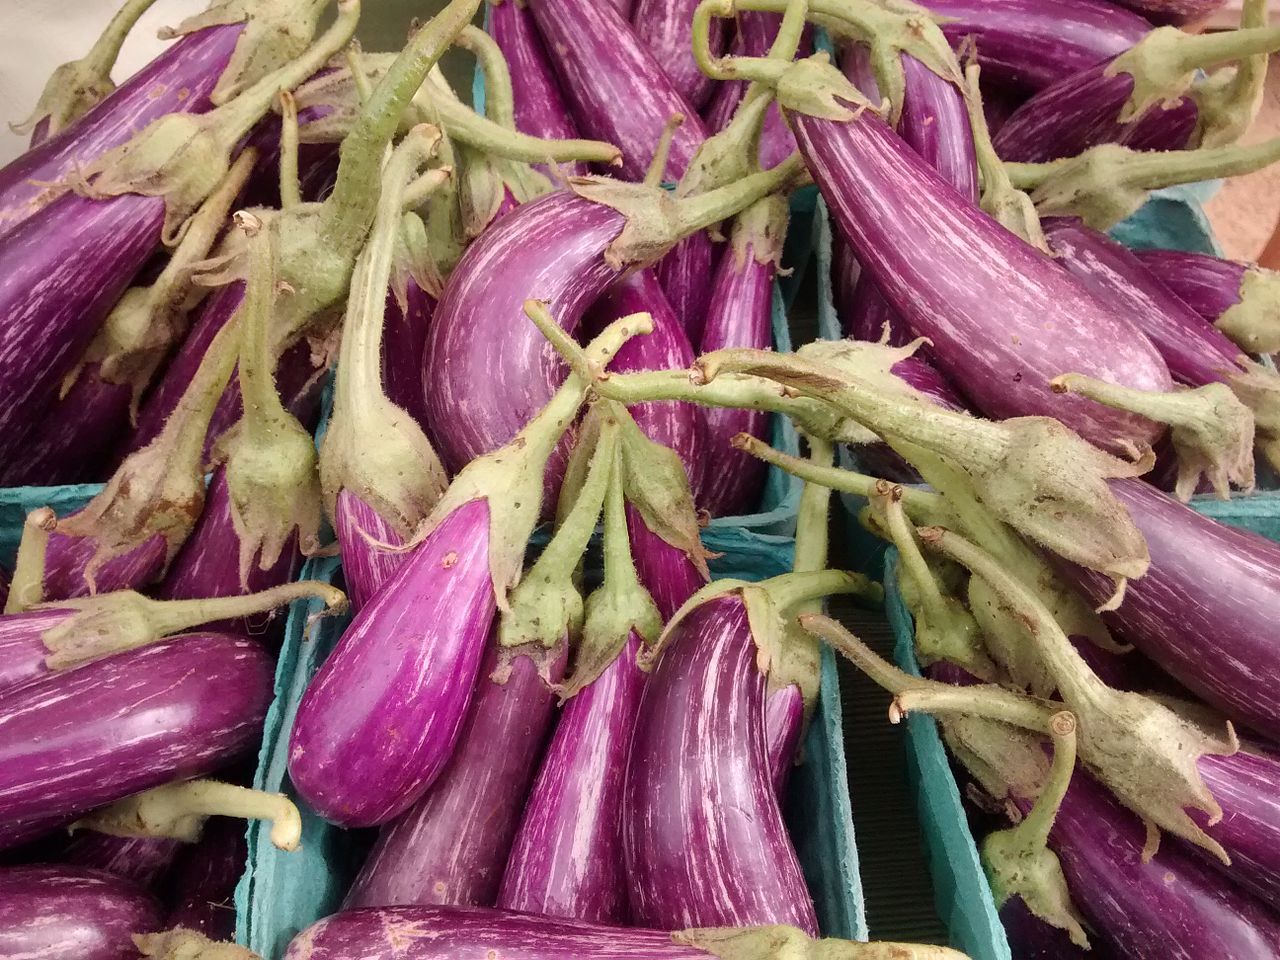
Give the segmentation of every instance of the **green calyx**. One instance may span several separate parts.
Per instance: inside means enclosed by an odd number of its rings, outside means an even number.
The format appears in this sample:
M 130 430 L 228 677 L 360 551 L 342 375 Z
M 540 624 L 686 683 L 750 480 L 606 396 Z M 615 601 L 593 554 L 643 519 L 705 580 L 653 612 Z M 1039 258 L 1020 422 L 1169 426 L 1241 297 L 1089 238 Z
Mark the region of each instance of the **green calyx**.
M 1236 359 L 1241 371 L 1228 376 L 1227 385 L 1234 394 L 1252 413 L 1258 439 L 1264 454 L 1273 465 L 1280 464 L 1280 377 L 1272 370 L 1242 355 Z
M 133 193 L 164 198 L 166 210 L 163 238 L 168 245 L 176 243 L 189 216 L 227 175 L 235 147 L 275 102 L 280 90 L 293 88 L 319 69 L 350 39 L 359 17 L 359 0 L 338 0 L 338 17 L 332 26 L 304 54 L 264 76 L 223 105 L 205 114 L 170 114 L 155 121 L 129 141 L 93 162 L 77 189 L 93 198 Z
M 272 821 L 271 836 L 272 844 L 284 851 L 295 851 L 301 844 L 301 818 L 296 806 L 282 794 L 271 794 L 213 780 L 192 780 L 168 784 L 133 795 L 94 812 L 72 824 L 68 830 L 89 829 L 117 837 L 161 837 L 193 843 L 199 840 L 206 820 L 212 815 Z
M 116 89 L 110 75 L 124 41 L 141 16 L 154 4 L 155 0 L 127 0 L 115 14 L 104 31 L 84 57 L 59 65 L 51 74 L 32 114 L 24 122 L 9 125 L 14 133 L 27 133 L 41 124 L 45 124 L 44 138 L 52 137 L 81 117 Z
M 334 518 L 338 494 L 345 488 L 374 509 L 405 539 L 427 517 L 447 485 L 446 473 L 428 439 L 411 416 L 388 399 L 382 386 L 382 336 L 387 295 L 402 225 L 401 200 L 407 183 L 439 142 L 439 132 L 425 125 L 411 131 L 393 153 L 384 171 L 374 226 L 354 270 L 342 333 L 342 343 L 335 385 L 333 412 L 319 455 L 320 482 L 327 513 Z
M 785 196 L 776 194 L 761 199 L 745 210 L 735 218 L 730 237 L 730 250 L 740 268 L 752 260 L 760 264 L 770 266 L 776 271 L 780 266 L 789 218 L 789 203 Z
M 1261 106 L 1265 88 L 1268 54 L 1260 53 L 1245 57 L 1234 67 L 1220 69 L 1194 85 L 1192 93 L 1197 105 L 1197 129 L 1192 142 L 1195 146 L 1212 147 L 1236 142 L 1249 127 Z M 1243 0 L 1240 24 L 1242 28 L 1259 28 L 1267 25 L 1267 0 Z
M 1250 267 L 1244 273 L 1239 290 L 1239 299 L 1215 321 L 1215 326 L 1245 352 L 1252 354 L 1267 354 L 1280 351 L 1280 273 L 1257 267 Z
M 674 943 L 695 948 L 721 960 L 967 960 L 965 955 L 949 948 L 929 945 L 885 942 L 857 942 L 833 938 L 813 939 L 797 928 L 782 925 L 744 928 L 706 928 L 678 931 L 670 934 Z
M 144 646 L 199 625 L 216 621 L 241 618 L 269 611 L 296 600 L 318 597 L 326 604 L 325 614 L 336 614 L 346 609 L 346 596 L 334 587 L 317 581 L 300 581 L 253 594 L 217 598 L 161 601 L 128 590 L 45 604 L 47 608 L 69 612 L 68 617 L 43 632 L 41 638 L 49 653 L 44 662 L 50 671 L 65 669 L 121 652 Z
M 133 942 L 142 956 L 151 960 L 263 960 L 259 955 L 248 949 L 232 943 L 212 941 L 197 931 L 181 928 L 176 928 L 159 933 L 132 935 Z
M 1177 389 L 1167 392 L 1138 390 L 1072 373 L 1058 376 L 1049 384 L 1054 391 L 1076 393 L 1113 408 L 1129 411 L 1170 426 L 1170 436 L 1179 462 L 1175 493 L 1183 501 L 1189 500 L 1204 475 L 1221 499 L 1229 499 L 1232 484 L 1248 493 L 1256 486 L 1254 467 L 1254 417 L 1250 409 L 1224 383 L 1212 383 L 1193 389 Z

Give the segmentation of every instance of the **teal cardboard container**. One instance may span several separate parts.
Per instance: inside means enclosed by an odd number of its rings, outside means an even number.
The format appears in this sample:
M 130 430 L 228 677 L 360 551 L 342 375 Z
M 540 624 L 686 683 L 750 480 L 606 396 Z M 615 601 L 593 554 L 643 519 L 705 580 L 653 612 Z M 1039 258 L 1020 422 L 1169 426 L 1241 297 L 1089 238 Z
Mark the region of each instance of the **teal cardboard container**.
M 1013 960 L 968 824 L 959 791 L 935 720 L 924 714 L 911 714 L 905 722 L 909 778 L 916 795 L 919 818 L 928 855 L 938 913 L 949 929 L 951 946 L 968 953 L 974 960 Z M 1191 505 L 1199 512 L 1231 526 L 1247 529 L 1280 542 L 1280 493 L 1263 493 L 1220 501 L 1210 497 L 1195 497 Z M 896 552 L 889 549 L 884 558 L 885 609 L 894 633 L 896 662 L 905 670 L 919 676 L 919 667 L 914 654 L 914 624 L 901 596 L 894 570 Z
M 804 763 L 793 773 L 785 813 L 825 935 L 866 940 L 867 934 L 846 773 L 840 698 L 834 658 L 828 649 L 823 658 L 819 704 L 804 744 Z M 250 825 L 248 866 L 236 891 L 237 941 L 270 960 L 278 959 L 294 935 L 313 922 L 338 910 L 368 837 L 331 826 L 298 804 L 303 814 L 303 847 L 290 854 L 271 846 L 267 824 Z M 276 697 L 268 716 L 254 787 L 294 795 L 287 774 L 288 739 L 296 709 L 307 684 L 339 638 L 348 618 L 313 620 L 320 604 L 297 604 L 290 612 L 276 676 Z M 758 580 L 788 571 L 792 560 L 792 542 L 785 538 L 753 534 L 738 527 L 721 534 L 713 528 L 703 535 L 708 550 L 722 554 L 711 566 L 716 576 Z M 328 558 L 308 561 L 302 576 L 341 583 L 340 561 Z

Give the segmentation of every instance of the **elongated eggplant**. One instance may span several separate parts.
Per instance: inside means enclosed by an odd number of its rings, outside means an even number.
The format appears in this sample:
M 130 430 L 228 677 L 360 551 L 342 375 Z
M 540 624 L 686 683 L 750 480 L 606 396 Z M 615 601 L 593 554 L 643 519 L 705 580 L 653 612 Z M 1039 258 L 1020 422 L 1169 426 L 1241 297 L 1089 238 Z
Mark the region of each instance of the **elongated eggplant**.
M 398 549 L 404 543 L 396 530 L 375 510 L 348 489 L 338 494 L 335 531 L 344 549 L 343 559 L 344 575 L 354 611 L 360 611 L 377 592 L 409 559 L 409 553 Z
M 221 634 L 190 634 L 93 663 L 52 680 L 24 686 L 5 697 L 0 712 L 0 814 L 6 822 L 36 817 L 69 820 L 89 809 L 171 780 L 207 774 L 255 746 L 271 695 L 272 667 L 269 658 L 254 641 Z
M 957 49 L 968 38 L 973 38 L 984 78 L 1035 91 L 1123 52 L 1152 30 L 1150 22 L 1105 0 L 930 0 L 923 5 L 936 15 L 943 32 Z
M 1280 762 L 1275 755 L 1246 747 L 1231 756 L 1208 756 L 1200 758 L 1198 766 L 1210 791 L 1224 808 L 1224 816 L 1218 823 L 1209 824 L 1203 814 L 1199 814 L 1201 824 L 1229 853 L 1232 863 L 1228 868 L 1206 853 L 1205 860 L 1222 870 L 1226 878 L 1246 888 L 1273 906 L 1280 906 L 1280 806 L 1274 787 L 1276 777 L 1280 775 Z
M 428 788 L 445 767 L 462 730 L 496 605 L 489 570 L 489 508 L 485 500 L 472 500 L 448 516 L 361 610 L 307 689 L 298 710 L 290 740 L 290 774 L 301 796 L 325 818 L 349 826 L 382 824 L 407 810 Z
M 159 903 L 144 891 L 119 877 L 89 869 L 63 866 L 0 867 L 0 955 L 13 958 L 46 957 L 61 960 L 132 960 L 139 955 L 132 936 L 159 930 L 164 916 Z
M 421 801 L 383 829 L 374 848 L 344 902 L 345 909 L 415 904 L 426 905 L 491 906 L 495 903 L 514 836 L 555 711 L 555 696 L 530 657 L 502 652 L 495 639 L 489 646 L 465 725 L 450 762 Z M 563 669 L 563 656 L 550 680 L 558 682 Z
M 639 40 L 645 45 L 681 97 L 696 110 L 703 107 L 712 93 L 715 81 L 700 70 L 692 55 L 692 20 L 697 4 L 688 0 L 636 0 L 631 19 L 631 26 Z M 718 54 L 722 52 L 727 40 L 725 25 L 722 21 L 713 27 L 711 47 Z
M 623 827 L 627 869 L 631 876 L 633 918 L 639 923 L 667 927 L 789 923 L 811 933 L 817 929 L 813 907 L 773 791 L 765 739 L 764 714 L 765 678 L 756 667 L 757 650 L 741 599 L 719 597 L 695 609 L 682 624 L 649 680 L 636 721 L 627 772 Z
M 1224 5 L 1224 0 L 1120 0 L 1121 4 L 1141 14 L 1157 24 L 1183 24 L 1203 19 Z
M 82 830 L 75 833 L 68 842 L 60 858 L 65 862 L 80 867 L 103 871 L 130 881 L 148 889 L 154 889 L 156 884 L 171 868 L 182 846 L 182 841 L 161 837 L 119 837 L 92 830 Z
M 383 336 L 383 358 L 382 368 L 385 392 L 391 401 L 408 412 L 422 427 L 426 421 L 421 388 L 421 360 L 429 326 L 437 305 L 437 298 L 411 278 L 407 278 L 403 305 L 394 293 L 388 295 Z
M 215 818 L 205 828 L 201 839 L 194 844 L 185 845 L 178 855 L 171 878 L 170 908 L 165 921 L 166 927 L 194 930 L 215 941 L 225 941 L 233 939 L 236 916 L 232 898 L 237 884 L 246 867 L 247 849 L 245 825 L 239 819 Z

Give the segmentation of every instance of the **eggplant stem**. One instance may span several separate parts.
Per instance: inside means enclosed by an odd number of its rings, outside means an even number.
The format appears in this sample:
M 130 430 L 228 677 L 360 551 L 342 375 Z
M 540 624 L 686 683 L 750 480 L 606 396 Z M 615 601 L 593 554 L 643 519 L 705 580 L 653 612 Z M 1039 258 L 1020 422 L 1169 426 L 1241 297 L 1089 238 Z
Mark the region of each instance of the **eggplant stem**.
M 7 615 L 20 613 L 42 602 L 44 589 L 45 564 L 49 535 L 56 528 L 57 519 L 53 510 L 48 507 L 40 507 L 28 513 L 24 521 L 18 552 L 3 613 Z
M 643 181 L 646 186 L 655 187 L 660 187 L 663 181 L 675 133 L 684 122 L 685 118 L 682 113 L 674 113 L 668 117 L 664 124 L 649 167 Z
M 516 126 L 513 86 L 508 62 L 498 44 L 483 30 L 469 24 L 459 34 L 454 44 L 472 53 L 484 76 L 485 88 L 485 116 L 503 128 L 514 130 Z
M 363 53 L 361 43 L 356 39 L 352 39 L 344 51 L 344 58 L 352 78 L 353 87 L 359 104 L 361 108 L 368 103 L 371 98 L 373 90 L 367 74 L 361 67 L 360 62 Z
M 801 492 L 798 510 L 793 567 L 793 572 L 808 572 L 822 570 L 827 566 L 829 549 L 829 512 L 831 489 L 821 484 L 806 482 Z M 835 446 L 829 440 L 805 434 L 804 438 L 809 448 L 808 462 L 818 469 L 834 469 Z
M 613 470 L 617 452 L 617 425 L 606 422 L 602 426 L 599 441 L 584 482 L 572 506 L 563 518 L 549 542 L 526 576 L 526 580 L 535 583 L 570 579 L 594 532 L 613 480 Z
M 281 119 L 280 150 L 280 190 L 281 209 L 286 210 L 298 207 L 302 201 L 300 189 L 299 168 L 299 137 L 297 104 L 292 94 L 286 90 L 281 90 L 279 96 Z

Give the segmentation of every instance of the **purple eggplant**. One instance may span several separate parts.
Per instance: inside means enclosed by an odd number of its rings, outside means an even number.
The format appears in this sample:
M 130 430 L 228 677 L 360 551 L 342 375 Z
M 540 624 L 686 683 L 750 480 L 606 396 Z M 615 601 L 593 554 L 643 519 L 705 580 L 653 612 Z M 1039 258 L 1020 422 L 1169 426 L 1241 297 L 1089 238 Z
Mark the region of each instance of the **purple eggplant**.
M 408 553 L 397 549 L 403 542 L 399 534 L 379 513 L 350 491 L 345 489 L 338 494 L 335 529 L 342 552 L 345 584 L 351 599 L 353 611 L 358 612 L 405 563 L 409 557 Z
M 443 521 L 357 615 L 304 694 L 291 733 L 289 771 L 298 792 L 321 816 L 346 826 L 375 826 L 397 817 L 421 797 L 445 768 L 461 733 L 496 607 L 489 569 L 489 505 L 484 499 L 468 501 Z
M 741 598 L 711 599 L 684 619 L 649 680 L 636 720 L 626 778 L 623 824 L 627 871 L 630 875 L 634 921 L 664 928 L 788 923 L 812 934 L 817 930 L 814 911 L 773 790 L 765 739 L 764 714 L 766 679 L 755 664 L 758 653 Z
M 494 906 L 520 815 L 555 713 L 555 696 L 530 657 L 501 650 L 495 640 L 489 647 L 465 726 L 448 765 L 421 801 L 384 828 L 343 906 L 348 908 L 419 904 Z M 558 683 L 563 666 L 562 656 L 551 681 Z
M 974 42 L 984 78 L 1006 85 L 1037 90 L 1119 54 L 1143 38 L 1152 28 L 1148 21 L 1106 0 L 930 0 L 924 5 L 935 15 L 944 34 L 957 49 L 969 37 Z
M 1206 860 L 1223 870 L 1226 877 L 1249 890 L 1274 907 L 1280 906 L 1280 802 L 1275 789 L 1276 776 L 1280 776 L 1280 761 L 1272 754 L 1252 750 L 1247 746 L 1230 756 L 1202 756 L 1197 765 L 1210 791 L 1224 809 L 1223 819 L 1211 826 L 1203 814 L 1197 813 L 1196 817 L 1201 826 L 1228 851 L 1232 862 L 1230 868 L 1206 854 Z
M 1055 394 L 1049 381 L 1066 369 L 1140 389 L 1168 390 L 1170 374 L 1158 352 L 1122 312 L 1096 298 L 1043 253 L 1020 240 L 969 202 L 898 138 L 875 112 L 866 108 L 841 119 L 827 119 L 787 110 L 808 167 L 864 270 L 916 334 L 930 338 L 938 365 L 985 415 L 995 418 L 1034 415 L 1055 417 L 1093 443 L 1108 450 L 1153 443 L 1162 428 L 1143 417 L 1106 409 L 1081 398 Z M 858 94 L 832 71 L 828 82 L 848 92 L 838 95 L 857 103 Z
M 722 257 L 712 285 L 711 303 L 699 350 L 704 352 L 729 347 L 753 347 L 766 350 L 772 343 L 773 281 L 780 263 L 788 216 L 786 198 L 772 196 L 741 214 L 733 227 L 729 249 Z M 765 463 L 731 446 L 732 438 L 742 431 L 763 439 L 768 429 L 769 417 L 765 412 L 706 407 L 697 409 L 702 418 L 705 454 L 716 462 L 715 469 L 706 470 L 700 487 L 699 504 L 713 516 L 751 513 L 759 504 L 765 476 Z
M 488 10 L 487 30 L 501 49 L 509 64 L 514 98 L 516 128 L 522 133 L 547 139 L 577 139 L 578 133 L 532 15 L 526 6 L 516 0 L 491 0 Z M 587 172 L 585 165 L 574 163 L 562 167 L 568 175 L 581 175 Z
M 194 930 L 215 941 L 232 940 L 237 916 L 232 901 L 235 888 L 246 868 L 247 848 L 245 824 L 237 819 L 219 817 L 210 820 L 197 843 L 185 845 L 178 855 L 171 880 L 170 908 L 165 923 L 166 927 Z
M 706 578 L 682 549 L 671 544 L 649 529 L 639 511 L 628 504 L 626 510 L 628 530 L 634 561 L 641 583 L 651 595 L 664 620 L 668 619 L 699 589 L 705 585 Z
M 1000 908 L 999 913 L 1012 953 L 1019 960 L 1117 960 L 1097 936 L 1091 937 L 1088 950 L 1074 944 L 1066 931 L 1049 924 L 1032 913 L 1020 897 L 1012 897 Z
M 0 616 L 0 693 L 45 675 L 44 661 L 49 652 L 41 637 L 47 630 L 65 623 L 72 615 L 72 611 L 56 609 L 36 609 L 28 611 Z
M 1224 6 L 1225 0 L 1120 0 L 1121 5 L 1135 11 L 1154 23 L 1163 24 L 1183 24 L 1203 19 Z
M 65 535 L 55 530 L 50 536 L 44 571 L 44 599 L 49 602 L 80 597 L 95 593 L 137 588 L 155 580 L 163 569 L 166 552 L 165 539 L 158 533 L 137 547 L 105 561 L 91 575 L 87 572 L 93 566 L 98 549 L 98 541 L 88 537 Z
M 130 881 L 148 889 L 154 889 L 158 881 L 165 876 L 177 857 L 182 846 L 182 841 L 163 837 L 120 837 L 87 829 L 77 831 L 68 842 L 61 856 L 62 861 L 75 866 L 103 871 Z
M 1280 350 L 1280 326 L 1275 305 L 1277 281 L 1275 272 L 1249 264 L 1223 259 L 1206 254 L 1169 250 L 1142 250 L 1133 252 L 1147 269 L 1179 298 L 1248 353 L 1271 353 Z
M 0 956 L 11 958 L 47 958 L 59 960 L 133 960 L 139 955 L 132 936 L 159 930 L 164 915 L 159 904 L 143 890 L 118 877 L 90 869 L 60 866 L 0 867 Z
M 66 821 L 92 808 L 170 781 L 212 772 L 256 745 L 272 692 L 272 666 L 269 658 L 254 641 L 221 634 L 190 634 L 101 660 L 60 676 L 10 692 L 0 705 L 0 812 L 5 822 L 37 817 Z
M 407 281 L 403 305 L 394 293 L 388 294 L 383 335 L 383 381 L 386 394 L 391 401 L 406 411 L 422 426 L 426 421 L 421 388 L 421 359 L 430 322 L 437 305 L 437 298 L 422 288 L 411 276 Z
M 1204 516 L 1141 481 L 1113 480 L 1110 488 L 1128 510 L 1146 540 L 1152 558 L 1147 575 L 1129 584 L 1120 607 L 1103 615 L 1110 628 L 1211 705 L 1274 741 L 1280 727 L 1280 692 L 1273 680 L 1280 675 L 1280 653 L 1270 641 L 1270 624 L 1280 607 L 1280 545 L 1257 534 L 1225 525 Z M 1095 603 L 1102 603 L 1109 595 L 1110 580 L 1065 564 L 1061 572 Z
M 712 94 L 715 81 L 704 74 L 694 60 L 692 50 L 692 20 L 697 4 L 688 0 L 636 0 L 631 17 L 631 26 L 635 34 L 662 68 L 672 86 L 692 108 L 701 109 Z M 710 39 L 711 48 L 716 55 L 723 53 L 727 39 L 726 24 L 721 21 L 713 24 Z

